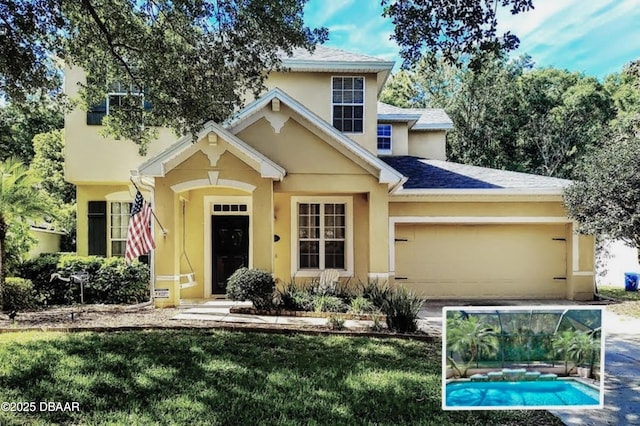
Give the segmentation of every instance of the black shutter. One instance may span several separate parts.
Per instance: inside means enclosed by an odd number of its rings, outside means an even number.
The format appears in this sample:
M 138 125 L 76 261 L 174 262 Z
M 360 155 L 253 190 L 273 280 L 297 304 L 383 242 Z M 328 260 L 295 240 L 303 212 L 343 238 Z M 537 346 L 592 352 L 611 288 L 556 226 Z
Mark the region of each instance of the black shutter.
M 107 256 L 107 205 L 106 201 L 88 201 L 88 254 L 92 255 Z
M 102 119 L 106 114 L 107 110 L 106 105 L 106 101 L 94 106 L 87 112 L 87 116 L 86 123 L 88 125 L 102 125 Z

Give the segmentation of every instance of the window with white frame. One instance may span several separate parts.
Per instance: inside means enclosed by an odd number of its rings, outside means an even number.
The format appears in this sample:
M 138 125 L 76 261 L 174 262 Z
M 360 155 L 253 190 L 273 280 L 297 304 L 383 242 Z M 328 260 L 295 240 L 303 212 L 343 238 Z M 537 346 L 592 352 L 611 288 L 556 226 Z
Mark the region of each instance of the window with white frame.
M 335 269 L 343 272 L 343 275 L 351 274 L 353 269 L 353 258 L 351 202 L 351 197 L 294 197 L 292 211 L 294 219 L 292 229 L 297 237 L 292 248 L 292 260 L 295 259 L 294 273 L 302 276 L 326 269 Z
M 110 240 L 111 256 L 119 256 L 123 257 L 125 254 L 127 233 L 132 203 L 128 202 L 110 202 Z
M 364 77 L 332 77 L 332 114 L 333 126 L 340 131 L 350 133 L 363 133 L 364 111 Z
M 126 108 L 135 109 L 142 107 L 144 108 L 144 95 L 142 90 L 134 85 L 126 85 L 119 82 L 114 82 L 109 85 L 107 97 L 106 112 L 107 116 L 114 109 Z
M 377 147 L 378 153 L 383 154 L 392 154 L 392 126 L 389 124 L 377 124 Z

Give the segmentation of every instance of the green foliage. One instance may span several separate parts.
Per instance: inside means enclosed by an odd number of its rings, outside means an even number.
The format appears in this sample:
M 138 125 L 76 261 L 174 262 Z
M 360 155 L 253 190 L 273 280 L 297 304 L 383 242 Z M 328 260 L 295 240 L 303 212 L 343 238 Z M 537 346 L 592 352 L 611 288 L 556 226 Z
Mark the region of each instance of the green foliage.
M 6 241 L 10 226 L 13 224 L 15 230 L 16 223 L 24 222 L 28 219 L 38 220 L 45 216 L 50 210 L 50 201 L 37 186 L 41 181 L 20 162 L 14 158 L 10 158 L 0 163 L 0 286 L 3 285 L 7 269 L 7 250 Z M 17 248 L 22 248 L 19 243 Z
M 278 289 L 279 298 L 284 309 L 296 311 L 313 311 L 314 299 L 309 289 L 301 287 L 294 282 L 291 282 L 284 285 L 283 289 Z
M 464 365 L 461 369 L 453 357 L 449 356 L 447 357 L 453 368 L 457 370 L 458 374 L 462 377 L 466 376 L 468 370 L 474 362 L 477 362 L 480 356 L 494 354 L 498 351 L 499 344 L 496 331 L 476 316 L 471 316 L 467 318 L 463 318 L 458 312 L 448 311 L 446 321 L 446 351 L 458 355 L 459 359 Z
M 257 309 L 269 309 L 273 307 L 273 303 L 275 288 L 275 282 L 271 274 L 262 270 L 243 267 L 237 270 L 229 277 L 226 290 L 227 297 L 231 300 L 243 301 L 248 300 L 252 302 Z
M 568 363 L 571 359 L 570 349 L 576 336 L 576 332 L 574 331 L 566 330 L 553 336 L 552 342 L 552 346 L 554 350 L 557 354 L 561 356 L 564 363 L 565 371 L 565 375 L 569 373 Z
M 613 239 L 622 240 L 635 247 L 640 247 L 640 211 L 637 207 L 640 203 L 640 169 L 638 165 L 640 157 L 640 120 L 638 127 L 627 131 L 618 131 L 611 140 L 599 149 L 588 154 L 580 170 L 579 179 L 565 190 L 564 198 L 569 217 L 578 222 L 580 232 L 604 236 Z
M 45 133 L 38 134 L 33 137 L 33 146 L 35 154 L 30 166 L 31 170 L 42 179 L 41 187 L 48 193 L 57 200 L 62 203 L 73 203 L 75 200 L 75 186 L 65 181 L 64 174 L 65 148 L 63 130 L 56 130 Z
M 434 63 L 424 59 L 411 68 L 395 74 L 380 96 L 385 102 L 404 107 L 429 107 L 444 108 L 454 123 L 454 128 L 447 135 L 447 152 L 449 160 L 466 164 L 567 178 L 573 177 L 575 167 L 588 150 L 601 144 L 615 111 L 609 93 L 595 78 L 552 68 L 534 69 L 530 57 L 524 56 L 509 62 L 505 56 L 496 55 L 486 59 L 483 69 L 475 71 L 466 66 L 459 68 L 449 65 L 442 59 Z
M 426 300 L 417 296 L 405 287 L 391 287 L 383 304 L 380 309 L 386 316 L 386 322 L 389 329 L 400 332 L 413 332 L 417 331 L 417 315 Z
M 0 307 L 5 311 L 22 311 L 35 309 L 39 306 L 40 302 L 35 293 L 31 281 L 26 279 L 13 277 L 8 277 L 5 281 L 5 286 L 1 288 L 0 300 L 1 302 Z
M 348 305 L 346 305 L 342 299 L 336 296 L 317 294 L 313 296 L 313 308 L 315 312 L 346 312 L 348 309 Z
M 416 63 L 424 52 L 433 55 L 440 55 L 451 64 L 459 64 L 460 55 L 492 54 L 515 49 L 520 45 L 517 36 L 508 31 L 500 35 L 497 31 L 498 19 L 497 21 L 498 3 L 480 0 L 469 0 L 453 3 L 448 0 L 415 1 L 383 0 L 384 16 L 391 18 L 395 28 L 392 36 L 401 48 L 401 55 L 406 63 Z M 533 9 L 533 0 L 505 0 L 499 3 L 504 8 L 508 8 L 511 14 L 518 14 Z M 475 56 L 474 69 L 481 66 L 481 56 Z
M 89 281 L 85 298 L 87 303 L 133 303 L 140 303 L 149 300 L 150 296 L 149 284 L 150 280 L 150 270 L 146 265 L 136 260 L 129 265 L 124 258 L 116 257 L 111 257 L 103 261 L 93 280 Z
M 344 329 L 345 319 L 340 316 L 333 315 L 328 318 L 328 324 L 331 329 L 336 330 L 340 330 Z
M 9 275 L 14 274 L 19 265 L 26 259 L 29 251 L 33 248 L 37 241 L 30 230 L 30 227 L 28 223 L 21 221 L 13 221 L 8 224 L 5 243 L 6 247 L 6 255 L 5 259 L 6 269 Z
M 361 294 L 363 298 L 370 300 L 375 307 L 379 309 L 383 307 L 390 296 L 391 290 L 390 286 L 386 283 L 380 284 L 376 281 L 368 281 L 365 283 L 361 282 L 360 284 Z
M 568 349 L 568 354 L 578 365 L 583 366 L 593 365 L 594 360 L 597 352 L 600 348 L 600 340 L 595 338 L 589 332 L 576 332 L 572 339 Z
M 111 110 L 103 128 L 110 134 L 139 143 L 141 153 L 145 153 L 147 144 L 156 134 L 156 125 L 172 128 L 177 134 L 197 134 L 206 121 L 224 122 L 243 103 L 246 92 L 261 93 L 266 72 L 280 67 L 280 53 L 289 53 L 296 48 L 310 48 L 327 38 L 327 29 L 309 29 L 303 23 L 303 10 L 306 0 L 285 0 L 276 2 L 227 0 L 212 2 L 173 0 L 99 2 L 60 0 L 64 25 L 58 33 L 63 39 L 61 56 L 88 72 L 88 80 L 82 91 L 83 105 L 89 108 L 104 101 L 110 84 L 120 82 L 128 93 L 122 100 L 126 107 Z M 144 91 L 144 104 L 137 94 Z M 50 11 L 43 19 L 52 18 Z
M 73 254 L 43 254 L 35 259 L 24 262 L 20 268 L 20 275 L 33 281 L 35 294 L 49 305 L 62 305 L 80 302 L 80 291 L 79 284 L 70 279 L 72 275 L 83 272 L 88 272 L 89 276 L 87 281 L 84 285 L 84 303 L 106 303 L 110 304 L 139 303 L 149 299 L 149 291 L 150 271 L 147 265 L 135 261 L 129 265 L 121 258 L 113 257 L 107 259 L 95 256 L 77 256 Z
M 228 424 L 249 425 L 275 424 L 362 425 L 370 424 L 393 425 L 562 425 L 559 420 L 544 410 L 492 411 L 442 411 L 441 406 L 441 342 L 426 342 L 404 339 L 355 338 L 343 336 L 313 336 L 301 334 L 273 334 L 198 330 L 146 330 L 133 332 L 103 333 L 48 333 L 34 332 L 4 333 L 0 335 L 0 355 L 2 370 L 0 377 L 0 401 L 77 401 L 80 411 L 38 411 L 19 417 L 13 412 L 0 412 L 0 423 L 7 425 L 23 424 L 38 425 L 66 424 L 91 425 L 169 424 L 174 425 Z
M 0 106 L 0 162 L 12 157 L 16 157 L 25 164 L 29 164 L 34 156 L 34 147 L 32 141 L 36 134 L 48 132 L 64 127 L 64 123 L 61 103 L 44 96 L 31 96 L 22 103 L 15 102 Z M 0 63 L 0 76 L 2 76 L 2 67 Z M 0 92 L 2 92 L 2 84 L 0 79 Z
M 351 302 L 349 311 L 358 314 L 365 314 L 374 312 L 376 309 L 372 301 L 368 299 L 363 296 L 356 296 Z

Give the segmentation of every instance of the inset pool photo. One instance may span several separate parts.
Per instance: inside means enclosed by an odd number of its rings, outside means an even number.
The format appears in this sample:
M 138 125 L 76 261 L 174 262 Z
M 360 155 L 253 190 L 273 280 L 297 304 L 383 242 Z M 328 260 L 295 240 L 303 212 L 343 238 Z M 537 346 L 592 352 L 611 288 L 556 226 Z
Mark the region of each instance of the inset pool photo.
M 497 306 L 464 306 L 443 308 L 444 327 L 443 338 L 443 410 L 531 409 L 580 409 L 603 408 L 604 354 L 602 327 L 602 308 L 590 306 L 519 306 L 515 307 Z

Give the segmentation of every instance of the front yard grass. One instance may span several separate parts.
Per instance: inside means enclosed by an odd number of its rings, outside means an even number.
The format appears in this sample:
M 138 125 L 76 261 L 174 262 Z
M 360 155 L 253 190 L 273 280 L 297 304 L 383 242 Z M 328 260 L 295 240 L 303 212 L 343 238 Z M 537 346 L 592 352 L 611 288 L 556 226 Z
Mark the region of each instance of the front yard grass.
M 623 288 L 618 287 L 598 286 L 598 293 L 604 296 L 616 299 L 620 301 L 620 303 L 609 305 L 608 304 L 607 309 L 618 314 L 627 315 L 640 318 L 640 291 L 627 291 Z
M 545 411 L 523 411 L 445 412 L 441 410 L 441 366 L 440 343 L 397 339 L 385 339 L 214 331 L 158 331 L 97 333 L 20 332 L 0 334 L 0 402 L 37 402 L 75 402 L 79 402 L 79 413 L 70 411 L 22 413 L 0 411 L 0 424 L 127 424 L 228 425 L 299 424 L 342 425 L 375 424 L 447 425 L 528 424 L 562 425 L 560 421 Z

